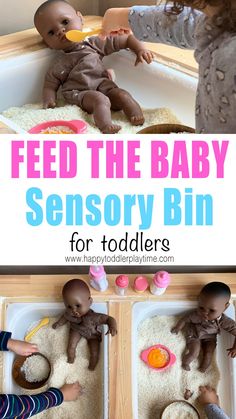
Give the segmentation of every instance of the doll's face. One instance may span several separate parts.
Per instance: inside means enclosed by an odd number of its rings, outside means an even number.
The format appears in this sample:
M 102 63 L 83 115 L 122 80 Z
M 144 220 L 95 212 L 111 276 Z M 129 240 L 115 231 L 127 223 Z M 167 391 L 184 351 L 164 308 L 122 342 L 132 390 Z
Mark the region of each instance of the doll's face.
M 78 318 L 86 314 L 89 310 L 92 303 L 92 299 L 89 292 L 85 289 L 75 288 L 70 289 L 72 290 L 66 290 L 68 291 L 63 294 L 63 298 L 67 313 L 72 316 Z
M 57 1 L 51 3 L 36 16 L 35 20 L 35 24 L 36 28 L 48 46 L 53 49 L 60 50 L 64 50 L 69 47 L 72 43 L 66 38 L 65 33 L 68 31 L 73 29 L 82 30 L 82 18 L 81 14 L 76 12 L 70 5 L 64 2 Z
M 226 297 L 222 297 L 209 295 L 202 293 L 200 293 L 198 300 L 198 311 L 204 320 L 214 320 L 221 316 L 221 314 L 225 311 L 229 304 L 228 300 Z

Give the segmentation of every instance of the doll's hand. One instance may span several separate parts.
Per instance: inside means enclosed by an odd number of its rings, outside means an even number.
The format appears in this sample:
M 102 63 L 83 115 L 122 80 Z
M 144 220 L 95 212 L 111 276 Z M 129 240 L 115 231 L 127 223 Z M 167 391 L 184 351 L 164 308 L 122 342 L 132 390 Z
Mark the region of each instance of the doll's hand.
M 43 107 L 44 109 L 51 108 L 55 108 L 56 104 L 56 91 L 53 89 L 48 87 L 44 87 L 43 92 Z
M 227 348 L 228 354 L 231 358 L 235 358 L 236 356 L 236 348 L 233 347 L 228 349 Z
M 135 63 L 135 66 L 137 66 L 140 62 L 143 63 L 145 62 L 149 64 L 151 63 L 154 57 L 154 54 L 152 52 L 145 49 L 141 50 L 136 54 L 137 56 Z
M 176 326 L 172 328 L 171 331 L 172 334 L 178 334 L 179 332 L 179 330 Z
M 117 328 L 114 326 L 109 326 L 109 328 L 106 334 L 106 335 L 110 333 L 112 335 L 110 336 L 115 336 L 117 333 Z
M 26 342 L 18 340 L 10 339 L 9 338 L 7 346 L 8 350 L 12 351 L 19 355 L 24 356 L 28 356 L 34 353 L 38 352 L 38 348 L 36 344 L 33 344 Z
M 50 108 L 54 108 L 56 107 L 56 103 L 55 99 L 51 98 L 45 100 L 44 98 L 43 104 L 43 108 L 46 109 Z
M 52 323 L 52 328 L 55 329 L 57 329 L 59 326 L 59 322 L 58 321 L 56 322 L 53 324 Z

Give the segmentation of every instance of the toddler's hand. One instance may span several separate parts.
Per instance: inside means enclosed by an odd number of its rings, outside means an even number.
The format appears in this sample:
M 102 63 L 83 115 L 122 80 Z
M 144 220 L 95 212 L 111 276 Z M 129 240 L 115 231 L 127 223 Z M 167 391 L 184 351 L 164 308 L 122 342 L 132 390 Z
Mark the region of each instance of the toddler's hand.
M 73 384 L 67 384 L 63 385 L 60 389 L 63 395 L 64 401 L 73 401 L 77 400 L 79 396 L 83 393 L 81 385 L 80 386 L 79 382 L 77 382 Z
M 233 347 L 228 349 L 227 348 L 228 354 L 231 358 L 235 358 L 236 356 L 236 348 Z
M 214 389 L 209 386 L 200 386 L 199 388 L 200 394 L 198 398 L 199 403 L 203 404 L 201 405 L 211 404 L 215 404 L 219 405 L 219 398 Z
M 34 353 L 38 352 L 38 348 L 36 344 L 33 344 L 26 342 L 18 340 L 10 339 L 9 338 L 7 346 L 8 350 L 12 351 L 19 355 L 24 356 L 28 356 Z
M 102 23 L 102 29 L 99 35 L 101 39 L 105 40 L 107 36 L 120 35 L 127 34 L 131 33 L 128 20 L 129 8 L 113 8 L 107 10 L 104 15 Z
M 137 66 L 140 62 L 143 63 L 145 62 L 149 64 L 151 63 L 154 57 L 154 54 L 150 51 L 143 49 L 145 50 L 141 50 L 137 53 L 137 57 L 135 62 L 135 66 Z
M 178 334 L 179 332 L 179 330 L 176 326 L 172 328 L 171 331 L 172 334 Z

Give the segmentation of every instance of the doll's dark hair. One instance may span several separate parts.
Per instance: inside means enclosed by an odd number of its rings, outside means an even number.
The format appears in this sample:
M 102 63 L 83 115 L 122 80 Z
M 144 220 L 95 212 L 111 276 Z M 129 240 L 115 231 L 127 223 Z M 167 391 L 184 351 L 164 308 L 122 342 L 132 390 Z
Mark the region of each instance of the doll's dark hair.
M 39 14 L 51 4 L 51 3 L 62 2 L 69 4 L 68 1 L 64 0 L 48 0 L 46 1 L 39 6 L 34 15 L 34 23 L 35 21 L 35 20 Z
M 218 297 L 224 297 L 228 299 L 229 300 L 231 296 L 231 291 L 228 285 L 222 282 L 211 282 L 207 284 L 201 289 L 200 294 L 208 295 Z
M 220 7 L 219 12 L 212 18 L 214 23 L 224 31 L 232 32 L 236 31 L 236 8 L 233 4 L 233 0 L 183 0 L 175 1 L 166 0 L 165 10 L 168 15 L 177 15 L 181 13 L 185 7 L 196 8 L 194 9 L 202 10 L 208 6 L 215 7 Z

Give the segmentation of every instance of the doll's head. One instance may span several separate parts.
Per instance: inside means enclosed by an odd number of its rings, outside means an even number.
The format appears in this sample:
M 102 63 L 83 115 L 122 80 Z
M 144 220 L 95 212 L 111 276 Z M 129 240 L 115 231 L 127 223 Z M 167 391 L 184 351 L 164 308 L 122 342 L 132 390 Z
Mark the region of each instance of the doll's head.
M 68 31 L 73 29 L 82 30 L 83 23 L 82 19 L 82 15 L 73 8 L 70 4 L 63 0 L 48 0 L 41 5 L 37 10 L 34 16 L 34 23 L 37 30 L 40 34 L 45 42 L 50 48 L 58 50 L 65 50 L 71 45 L 71 41 L 67 40 L 65 33 Z
M 200 292 L 198 299 L 198 311 L 201 316 L 206 320 L 214 320 L 221 316 L 222 313 L 226 310 L 229 305 L 229 301 L 231 296 L 231 292 L 229 287 L 225 284 L 221 282 L 211 282 L 204 286 Z
M 91 297 L 90 291 L 88 286 L 83 280 L 79 279 L 72 279 L 65 284 L 62 291 L 63 300 L 68 314 L 74 317 L 78 318 L 84 315 L 88 312 L 93 301 Z

